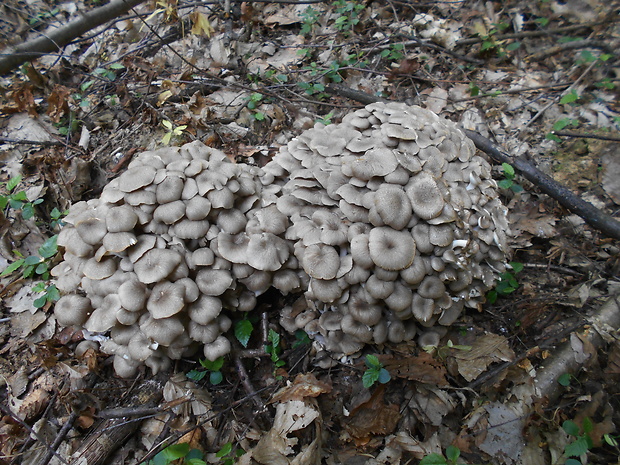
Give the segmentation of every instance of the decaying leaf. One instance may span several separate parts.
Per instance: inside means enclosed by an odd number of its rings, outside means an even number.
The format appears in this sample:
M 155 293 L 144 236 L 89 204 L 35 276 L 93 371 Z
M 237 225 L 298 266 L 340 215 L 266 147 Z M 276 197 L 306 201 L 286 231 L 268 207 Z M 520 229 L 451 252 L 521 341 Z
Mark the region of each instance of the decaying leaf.
M 366 402 L 358 406 L 354 409 L 345 425 L 346 431 L 360 442 L 367 442 L 372 435 L 386 435 L 392 433 L 401 417 L 399 410 L 399 406 L 394 404 L 386 404 L 384 398 L 385 390 L 385 386 L 381 384 L 374 392 L 370 399 Z
M 455 402 L 445 390 L 429 385 L 415 385 L 413 394 L 408 405 L 414 412 L 419 420 L 425 424 L 436 426 L 441 425 L 443 420 L 446 415 L 453 411 L 456 405 Z
M 446 367 L 439 361 L 434 359 L 432 355 L 426 352 L 422 352 L 417 355 L 400 355 L 396 357 L 392 355 L 378 355 L 379 360 L 388 371 L 394 376 L 424 383 L 440 386 L 444 386 L 448 385 L 446 378 Z
M 486 333 L 476 339 L 470 350 L 453 350 L 450 356 L 456 361 L 459 373 L 468 381 L 472 381 L 485 371 L 491 363 L 503 361 L 510 361 L 514 360 L 515 355 L 509 344 L 508 340 L 503 336 L 490 333 Z
M 305 373 L 297 375 L 293 383 L 279 390 L 273 397 L 272 402 L 284 402 L 292 400 L 302 400 L 308 397 L 317 397 L 321 394 L 331 392 L 332 388 L 330 384 L 317 380 L 313 373 Z

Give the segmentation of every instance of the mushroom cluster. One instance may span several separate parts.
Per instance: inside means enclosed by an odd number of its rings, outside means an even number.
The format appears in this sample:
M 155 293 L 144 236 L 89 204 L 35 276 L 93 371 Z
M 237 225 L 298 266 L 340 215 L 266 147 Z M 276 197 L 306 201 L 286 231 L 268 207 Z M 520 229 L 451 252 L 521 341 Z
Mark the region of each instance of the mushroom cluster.
M 225 334 L 231 325 L 231 312 L 253 310 L 257 296 L 272 287 L 285 294 L 304 292 L 297 304 L 283 310 L 281 321 L 286 330 L 304 329 L 331 354 L 352 354 L 368 343 L 401 342 L 419 335 L 425 345 L 456 320 L 464 307 L 477 307 L 505 265 L 507 221 L 488 162 L 476 155 L 474 146 L 455 125 L 422 108 L 393 103 L 371 105 L 347 115 L 339 125 L 317 125 L 285 145 L 264 168 L 232 163 L 222 152 L 195 142 L 179 147 L 141 153 L 121 176 L 106 185 L 99 199 L 73 204 L 57 241 L 64 249 L 64 260 L 53 271 L 57 286 L 64 294 L 54 309 L 59 324 L 78 326 L 91 333 L 110 333 L 101 348 L 114 356 L 114 367 L 119 376 L 132 376 L 142 363 L 157 371 L 201 348 L 211 361 L 231 350 Z

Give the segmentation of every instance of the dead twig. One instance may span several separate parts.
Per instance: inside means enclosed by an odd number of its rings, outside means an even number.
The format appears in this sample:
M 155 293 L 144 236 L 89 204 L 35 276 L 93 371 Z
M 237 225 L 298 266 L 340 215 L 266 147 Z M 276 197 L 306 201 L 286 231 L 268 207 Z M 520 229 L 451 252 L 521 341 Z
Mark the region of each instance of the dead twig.
M 557 200 L 562 206 L 584 219 L 588 224 L 610 237 L 620 240 L 620 222 L 579 197 L 571 191 L 554 180 L 536 168 L 528 161 L 521 157 L 513 157 L 498 149 L 490 140 L 471 130 L 463 129 L 466 135 L 473 141 L 477 148 L 486 153 L 494 160 L 499 163 L 510 163 L 516 171 L 539 188 L 543 192 Z
M 575 138 L 588 138 L 609 141 L 620 142 L 620 137 L 616 136 L 609 136 L 597 134 L 587 133 L 580 133 L 568 131 L 553 131 L 552 134 L 559 136 Z
M 52 146 L 63 146 L 67 144 L 59 141 L 40 141 L 21 139 L 15 139 L 4 137 L 0 137 L 0 142 L 19 145 L 29 145 Z
M 535 53 L 530 55 L 525 59 L 527 62 L 543 60 L 552 56 L 572 50 L 588 48 L 592 48 L 601 49 L 608 53 L 613 53 L 613 48 L 609 43 L 586 39 L 588 40 L 581 40 L 560 44 Z
M 69 23 L 35 39 L 16 46 L 10 53 L 3 53 L 0 59 L 0 75 L 4 75 L 24 63 L 36 59 L 45 54 L 58 51 L 73 40 L 86 32 L 113 19 L 145 1 L 146 0 L 116 0 L 98 8 L 93 9 L 82 15 L 76 20 Z

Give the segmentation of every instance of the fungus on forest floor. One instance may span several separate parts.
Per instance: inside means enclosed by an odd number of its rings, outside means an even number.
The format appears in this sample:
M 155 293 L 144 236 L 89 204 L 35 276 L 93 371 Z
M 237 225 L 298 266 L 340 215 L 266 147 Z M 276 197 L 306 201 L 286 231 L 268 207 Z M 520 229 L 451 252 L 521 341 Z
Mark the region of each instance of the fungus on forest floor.
M 224 334 L 230 326 L 233 311 L 252 311 L 258 295 L 273 286 L 284 294 L 299 292 L 304 295 L 300 303 L 284 309 L 280 320 L 287 330 L 303 329 L 332 355 L 352 354 L 367 343 L 402 342 L 418 335 L 427 344 L 457 319 L 464 307 L 478 307 L 503 266 L 508 252 L 506 211 L 500 202 L 489 164 L 475 153 L 474 145 L 455 125 L 422 108 L 382 102 L 348 114 L 339 125 L 317 125 L 285 145 L 264 168 L 232 163 L 222 152 L 194 142 L 181 147 L 144 152 L 132 161 L 126 172 L 105 187 L 99 199 L 73 205 L 57 243 L 64 248 L 64 261 L 52 271 L 64 295 L 54 309 L 59 323 L 111 334 L 101 349 L 115 355 L 114 367 L 120 376 L 132 376 L 143 362 L 157 372 L 174 360 L 201 350 L 211 360 L 230 352 L 230 343 Z

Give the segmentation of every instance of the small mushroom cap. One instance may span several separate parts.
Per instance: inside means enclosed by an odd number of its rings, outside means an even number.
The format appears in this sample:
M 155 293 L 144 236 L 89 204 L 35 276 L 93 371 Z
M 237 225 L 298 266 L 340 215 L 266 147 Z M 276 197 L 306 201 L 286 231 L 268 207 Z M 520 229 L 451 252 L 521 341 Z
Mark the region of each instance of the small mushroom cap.
M 76 222 L 75 227 L 78 233 L 84 242 L 90 245 L 100 245 L 101 241 L 108 231 L 107 229 L 105 220 L 97 217 L 93 217 L 89 216 Z
M 104 237 L 102 242 L 104 251 L 114 253 L 119 253 L 131 247 L 137 243 L 137 238 L 133 233 L 129 232 L 108 232 Z
M 233 279 L 230 271 L 219 269 L 201 269 L 196 276 L 196 283 L 202 293 L 208 296 L 217 296 L 221 295 L 229 289 L 233 283 Z
M 205 344 L 209 344 L 212 343 L 220 336 L 221 332 L 218 324 L 214 322 L 209 323 L 204 325 L 198 323 L 194 321 L 190 321 L 188 325 L 189 332 L 188 333 L 190 338 L 195 341 Z
M 376 211 L 381 218 L 384 224 L 389 226 L 397 230 L 401 230 L 405 228 L 411 219 L 412 213 L 412 208 L 411 203 L 406 193 L 401 188 L 390 185 L 382 185 L 376 192 L 374 196 L 374 207 Z
M 89 317 L 89 316 L 92 311 L 91 301 L 87 298 L 76 294 L 71 294 L 61 297 L 56 303 L 54 309 L 54 314 L 59 324 L 63 326 L 83 325 Z
M 186 203 L 180 200 L 176 200 L 168 203 L 164 203 L 157 206 L 153 213 L 153 219 L 157 221 L 162 222 L 169 225 L 175 223 L 184 217 L 186 212 Z
M 204 354 L 207 359 L 211 361 L 214 361 L 220 357 L 227 355 L 231 350 L 231 345 L 229 340 L 225 336 L 220 335 L 215 341 L 204 346 Z
M 109 277 L 113 275 L 117 269 L 116 261 L 110 258 L 104 259 L 98 261 L 94 258 L 90 258 L 85 264 L 83 270 L 84 275 L 89 278 L 95 280 L 101 280 Z
M 105 220 L 107 229 L 110 232 L 121 232 L 132 231 L 138 221 L 138 216 L 131 207 L 124 205 L 116 207 L 111 207 L 106 214 Z
M 218 297 L 201 295 L 199 299 L 188 307 L 188 314 L 191 320 L 201 325 L 207 325 L 216 319 L 222 310 L 222 302 Z
M 123 192 L 127 193 L 135 191 L 152 183 L 158 170 L 152 166 L 146 165 L 141 165 L 130 168 L 119 177 L 119 189 Z
M 370 257 L 375 265 L 390 271 L 397 271 L 402 270 L 410 266 L 415 257 L 416 249 L 416 245 L 414 240 L 408 231 L 398 231 L 388 227 L 378 227 L 372 229 L 369 234 L 369 245 Z
M 75 228 L 65 227 L 59 232 L 57 240 L 57 245 L 66 248 L 64 249 L 73 255 L 80 257 L 89 257 L 93 255 L 93 246 L 83 241 L 81 237 Z
M 182 283 L 176 282 L 175 283 L 164 281 L 157 283 L 151 292 L 146 305 L 148 310 L 152 317 L 156 319 L 167 318 L 177 314 L 185 307 L 185 287 Z
M 443 209 L 445 203 L 441 192 L 435 180 L 431 174 L 423 171 L 418 174 L 411 179 L 406 189 L 407 194 L 409 197 L 414 213 L 424 220 L 428 220 L 436 217 L 440 215 Z
M 131 378 L 137 375 L 140 365 L 140 361 L 135 361 L 129 357 L 125 358 L 120 354 L 114 355 L 113 365 L 116 375 L 122 378 Z
M 118 293 L 122 307 L 131 312 L 138 312 L 144 309 L 147 296 L 147 289 L 146 285 L 135 279 L 128 280 L 121 284 L 118 289 Z
M 166 249 L 150 249 L 134 264 L 134 270 L 139 279 L 142 283 L 149 284 L 158 282 L 163 280 L 170 275 L 181 262 L 182 258 L 180 254 L 172 250 Z
M 288 245 L 285 240 L 271 233 L 263 233 L 259 234 L 254 234 L 250 236 L 247 251 L 248 255 L 247 260 L 247 264 L 258 270 L 265 271 L 274 271 L 280 269 L 289 256 L 289 250 Z
M 140 329 L 145 335 L 162 346 L 168 347 L 174 340 L 185 332 L 185 328 L 177 316 L 173 316 L 173 317 L 161 319 L 155 319 L 150 317 L 141 322 Z
M 310 276 L 317 279 L 329 280 L 335 278 L 340 266 L 340 258 L 338 253 L 335 248 L 324 244 L 313 244 L 306 248 L 301 261 L 305 272 Z

